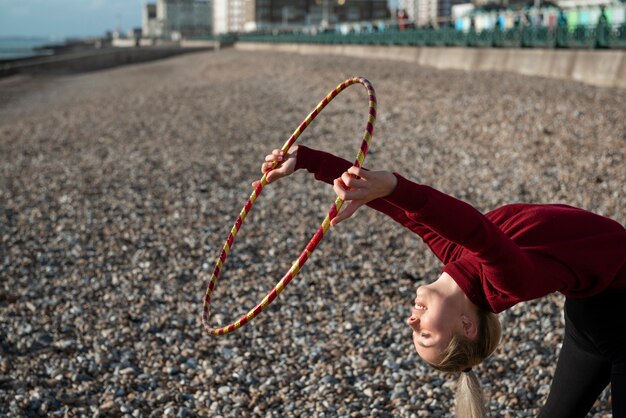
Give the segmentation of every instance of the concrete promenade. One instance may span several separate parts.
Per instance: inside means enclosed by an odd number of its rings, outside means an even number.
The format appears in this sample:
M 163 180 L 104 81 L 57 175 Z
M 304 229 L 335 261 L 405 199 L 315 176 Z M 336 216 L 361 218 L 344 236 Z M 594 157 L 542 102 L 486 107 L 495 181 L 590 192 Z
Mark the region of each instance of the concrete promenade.
M 239 42 L 234 47 L 240 50 L 265 50 L 291 52 L 306 55 L 314 54 L 347 56 L 363 58 L 396 60 L 416 63 L 420 65 L 442 69 L 453 69 L 471 71 L 502 71 L 551 78 L 573 80 L 597 86 L 626 88 L 626 52 L 619 50 L 569 50 L 547 49 L 511 49 L 477 48 L 384 46 L 290 44 Z

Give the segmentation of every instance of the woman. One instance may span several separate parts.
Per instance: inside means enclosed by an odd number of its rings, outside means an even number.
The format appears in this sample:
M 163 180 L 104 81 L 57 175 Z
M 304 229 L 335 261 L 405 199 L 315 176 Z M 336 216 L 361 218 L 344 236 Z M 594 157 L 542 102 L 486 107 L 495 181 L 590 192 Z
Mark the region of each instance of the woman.
M 358 169 L 347 161 L 327 153 L 301 146 L 286 154 L 277 149 L 266 157 L 262 167 L 269 184 L 302 168 L 314 174 L 316 179 L 332 184 L 335 191 L 348 205 L 330 222 L 333 226 L 353 215 L 360 206 L 367 205 L 387 215 L 419 235 L 444 264 L 443 272 L 435 282 L 418 288 L 408 324 L 413 329 L 413 342 L 419 356 L 437 369 L 448 372 L 462 372 L 457 386 L 456 411 L 458 417 L 482 417 L 485 413 L 480 386 L 472 368 L 494 352 L 500 338 L 500 325 L 496 314 L 520 302 L 538 298 L 556 291 L 565 295 L 566 333 L 550 394 L 541 414 L 546 417 L 584 417 L 604 388 L 611 382 L 613 417 L 626 417 L 626 315 L 622 306 L 626 306 L 626 230 L 617 222 L 584 210 L 564 205 L 511 204 L 494 210 L 484 215 L 468 204 L 429 187 L 412 182 L 396 173 Z M 276 161 L 278 167 L 269 171 Z

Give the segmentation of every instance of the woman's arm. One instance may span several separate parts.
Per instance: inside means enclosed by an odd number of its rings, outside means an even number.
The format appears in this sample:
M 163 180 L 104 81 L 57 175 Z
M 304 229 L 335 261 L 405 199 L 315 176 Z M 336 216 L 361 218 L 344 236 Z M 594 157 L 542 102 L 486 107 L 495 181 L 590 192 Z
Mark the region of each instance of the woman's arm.
M 539 279 L 540 275 L 536 270 L 537 263 L 495 224 L 471 205 L 428 186 L 415 183 L 397 174 L 397 185 L 393 192 L 385 198 L 387 202 L 405 211 L 408 218 L 424 224 L 435 233 L 468 251 L 480 264 L 479 276 L 483 277 L 499 292 L 518 295 L 526 295 L 530 289 L 529 284 Z
M 308 169 L 318 179 L 332 184 L 337 194 L 346 201 L 345 208 L 334 220 L 334 225 L 352 215 L 357 208 L 365 204 L 388 215 L 404 226 L 419 234 L 435 253 L 446 265 L 445 270 L 472 283 L 479 279 L 479 285 L 470 285 L 482 294 L 489 287 L 490 302 L 497 312 L 521 300 L 529 300 L 557 290 L 577 289 L 581 286 L 587 289 L 586 281 L 567 266 L 577 264 L 564 255 L 565 244 L 558 244 L 556 249 L 549 251 L 555 245 L 552 238 L 541 248 L 541 241 L 532 248 L 522 249 L 489 218 L 467 203 L 427 186 L 410 181 L 398 174 L 370 171 L 354 167 L 346 160 L 301 146 L 298 152 L 297 161 L 290 162 L 295 167 Z M 562 223 L 547 222 L 558 230 L 552 232 L 543 225 L 544 235 L 559 236 Z M 538 221 L 534 218 L 521 228 L 529 229 Z M 508 216 L 515 216 L 516 212 L 510 212 Z
M 325 152 L 299 146 L 293 154 L 283 155 L 281 150 L 275 150 L 272 155 L 267 156 L 262 168 L 265 172 L 275 160 L 282 164 L 267 176 L 272 181 L 303 168 L 314 174 L 316 179 L 333 185 L 334 191 L 348 204 L 333 221 L 333 226 L 348 218 L 361 206 L 366 204 L 388 215 L 398 222 L 419 234 L 430 245 L 436 241 L 436 253 L 446 263 L 450 257 L 446 257 L 442 252 L 455 253 L 449 250 L 456 244 L 475 254 L 486 265 L 499 265 L 505 259 L 518 258 L 520 260 L 524 258 L 520 249 L 494 224 L 481 213 L 469 204 L 439 191 L 431 187 L 413 182 L 400 175 L 384 171 L 370 171 L 353 166 L 349 161 Z
M 316 179 L 333 185 L 338 178 L 353 166 L 349 161 L 325 152 L 319 151 L 303 146 L 299 146 L 286 155 L 279 150 L 275 150 L 272 154 L 266 157 L 266 161 L 262 167 L 262 171 L 266 173 L 275 160 L 281 163 L 276 169 L 269 173 L 267 178 L 270 183 L 290 174 L 299 169 L 305 169 L 314 174 Z M 365 201 L 350 200 L 333 221 L 333 226 L 350 216 L 360 207 L 364 204 L 390 217 L 394 220 L 420 236 L 442 262 L 449 263 L 458 252 L 458 247 L 453 243 L 445 239 L 422 223 L 408 217 L 406 211 L 392 204 L 385 199 L 375 198 Z M 384 187 L 395 188 L 396 177 L 388 172 L 375 172 L 362 170 L 361 174 L 372 183 L 379 184 L 373 178 L 380 180 L 384 179 L 384 184 L 376 186 L 375 190 L 369 192 L 381 195 L 389 194 Z M 359 180 L 352 177 L 346 180 L 349 182 Z
M 391 187 L 387 177 L 392 173 L 384 172 L 371 172 L 350 166 L 334 183 L 334 189 L 339 197 L 349 202 L 348 207 L 335 218 L 335 223 L 350 217 L 359 206 L 373 202 L 380 204 L 386 213 L 394 213 L 394 219 L 402 219 L 402 224 L 412 229 L 418 226 L 420 235 L 433 250 L 438 257 L 447 264 L 469 252 L 474 260 L 479 263 L 481 271 L 476 273 L 485 279 L 500 292 L 523 295 L 528 291 L 527 284 L 536 278 L 534 261 L 521 249 L 496 225 L 485 216 L 469 204 L 430 187 L 410 181 L 398 174 L 393 174 L 396 180 Z M 403 217 L 397 210 L 405 213 Z

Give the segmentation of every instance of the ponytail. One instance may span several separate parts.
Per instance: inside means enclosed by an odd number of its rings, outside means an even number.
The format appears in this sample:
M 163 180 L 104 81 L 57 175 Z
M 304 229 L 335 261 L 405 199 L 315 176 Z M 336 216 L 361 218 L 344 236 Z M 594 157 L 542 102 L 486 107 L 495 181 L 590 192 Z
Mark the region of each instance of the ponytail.
M 486 415 L 486 411 L 482 394 L 482 390 L 476 374 L 472 371 L 462 372 L 457 382 L 455 406 L 456 418 L 484 418 Z
M 496 314 L 487 311 L 479 310 L 478 315 L 479 322 L 477 339 L 470 340 L 460 335 L 454 335 L 443 353 L 443 360 L 438 364 L 431 364 L 435 369 L 445 372 L 461 372 L 457 384 L 455 407 L 456 406 L 456 418 L 484 418 L 486 414 L 482 392 L 477 376 L 471 368 L 481 362 L 497 348 L 501 334 L 501 326 Z

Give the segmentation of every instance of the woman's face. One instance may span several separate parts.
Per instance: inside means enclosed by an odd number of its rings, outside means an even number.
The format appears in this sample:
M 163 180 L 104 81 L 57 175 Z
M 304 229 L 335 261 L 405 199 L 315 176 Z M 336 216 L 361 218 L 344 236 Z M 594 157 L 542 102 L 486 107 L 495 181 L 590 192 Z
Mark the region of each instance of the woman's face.
M 421 358 L 432 364 L 439 364 L 442 359 L 442 353 L 448 345 L 454 333 L 459 332 L 462 326 L 461 319 L 461 307 L 445 294 L 441 287 L 435 282 L 428 285 L 420 286 L 417 290 L 414 305 L 411 309 L 411 316 L 406 322 L 412 329 L 413 342 L 417 352 Z

